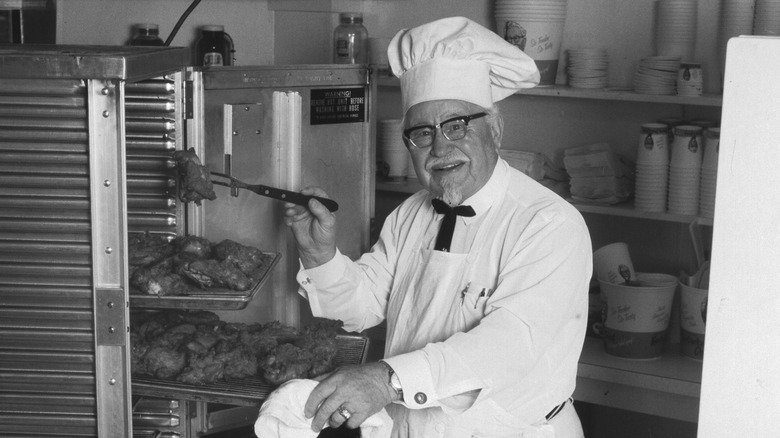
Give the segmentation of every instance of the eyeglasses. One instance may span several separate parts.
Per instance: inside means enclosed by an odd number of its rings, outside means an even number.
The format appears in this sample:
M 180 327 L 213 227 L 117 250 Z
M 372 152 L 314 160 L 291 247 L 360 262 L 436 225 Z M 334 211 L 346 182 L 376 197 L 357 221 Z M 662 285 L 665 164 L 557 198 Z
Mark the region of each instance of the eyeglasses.
M 424 148 L 430 146 L 433 142 L 435 137 L 436 129 L 439 128 L 446 139 L 452 141 L 459 140 L 465 137 L 467 130 L 466 128 L 470 121 L 486 116 L 485 111 L 471 115 L 454 117 L 441 122 L 435 125 L 421 125 L 410 128 L 404 131 L 403 135 L 409 140 L 411 144 L 417 148 Z

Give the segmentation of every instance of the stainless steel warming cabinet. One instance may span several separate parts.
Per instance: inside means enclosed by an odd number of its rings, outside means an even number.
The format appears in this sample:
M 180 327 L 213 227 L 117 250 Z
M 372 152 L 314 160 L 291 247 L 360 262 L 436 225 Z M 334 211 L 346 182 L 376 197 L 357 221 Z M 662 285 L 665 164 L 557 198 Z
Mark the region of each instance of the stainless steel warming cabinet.
M 128 314 L 127 234 L 132 228 L 176 232 L 183 229 L 181 206 L 171 200 L 169 157 L 184 132 L 177 118 L 176 91 L 188 55 L 184 48 L 161 49 L 51 46 L 8 46 L 0 51 L 0 436 L 79 436 L 128 437 L 131 432 Z
M 374 177 L 373 122 L 369 109 L 370 93 L 368 66 L 229 67 L 203 70 L 186 66 L 190 54 L 186 48 L 23 45 L 0 47 L 0 436 L 98 436 L 102 437 L 187 436 L 252 420 L 257 408 L 271 388 L 259 379 L 200 388 L 152 379 L 130 378 L 130 315 L 134 308 L 208 309 L 217 312 L 230 311 L 240 322 L 259 318 L 300 326 L 294 275 L 298 263 L 289 234 L 283 228 L 281 203 L 244 191 L 237 193 L 225 187 L 211 205 L 179 202 L 174 152 L 193 148 L 209 167 L 249 182 L 296 190 L 307 184 L 324 185 L 340 205 L 338 214 L 351 225 L 340 231 L 339 245 L 346 254 L 356 255 L 367 249 Z M 271 270 L 248 293 L 155 298 L 133 295 L 128 284 L 128 236 L 134 233 L 235 239 L 277 254 Z M 368 347 L 366 338 L 343 336 L 339 340 L 338 363 L 363 362 Z M 329 105 L 330 96 L 351 96 L 353 105 Z M 254 298 L 261 285 L 268 291 Z

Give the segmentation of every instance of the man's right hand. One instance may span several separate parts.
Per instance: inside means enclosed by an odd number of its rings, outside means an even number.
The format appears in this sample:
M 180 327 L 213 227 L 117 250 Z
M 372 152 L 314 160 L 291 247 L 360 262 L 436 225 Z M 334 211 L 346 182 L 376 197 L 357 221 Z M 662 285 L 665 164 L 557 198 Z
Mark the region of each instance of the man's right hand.
M 285 224 L 290 227 L 296 240 L 300 257 L 305 269 L 319 266 L 331 260 L 336 255 L 336 217 L 325 206 L 315 199 L 310 199 L 307 207 L 289 203 L 285 203 Z M 327 194 L 320 188 L 311 186 L 300 190 L 302 194 L 328 198 Z

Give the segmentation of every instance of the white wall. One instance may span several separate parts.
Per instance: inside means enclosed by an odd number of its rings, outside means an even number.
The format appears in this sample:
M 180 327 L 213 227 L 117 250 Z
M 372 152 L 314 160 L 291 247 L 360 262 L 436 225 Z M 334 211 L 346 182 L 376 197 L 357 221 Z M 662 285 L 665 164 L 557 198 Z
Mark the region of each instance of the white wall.
M 59 0 L 57 6 L 58 11 L 57 40 L 58 44 L 123 45 L 131 37 L 133 24 L 150 22 L 159 24 L 161 39 L 166 40 L 179 18 L 193 1 L 190 0 Z M 234 40 L 238 65 L 260 65 L 273 63 L 274 40 L 273 33 L 273 14 L 269 12 L 266 0 L 203 0 L 191 13 L 170 45 L 192 47 L 198 36 L 198 27 L 207 24 L 221 24 Z
M 223 24 L 234 40 L 239 65 L 325 63 L 330 61 L 332 32 L 337 23 L 337 12 L 342 11 L 356 11 L 364 13 L 364 23 L 371 37 L 391 38 L 400 28 L 415 26 L 436 19 L 454 15 L 466 16 L 490 28 L 494 27 L 493 0 L 203 0 L 188 18 L 172 45 L 191 46 L 197 37 L 197 27 L 204 24 Z M 584 47 L 603 47 L 608 49 L 610 60 L 609 84 L 614 87 L 630 87 L 633 73 L 642 57 L 653 55 L 655 0 L 569 0 L 562 49 Z M 130 36 L 132 24 L 142 22 L 159 23 L 162 37 L 166 39 L 179 17 L 190 4 L 188 0 L 58 0 L 58 42 L 62 44 L 124 44 Z M 699 0 L 698 33 L 696 54 L 703 65 L 707 92 L 719 93 L 721 89 L 721 70 L 718 52 L 719 0 Z M 563 62 L 559 68 L 558 83 L 564 80 Z M 300 12 L 303 8 L 317 12 Z

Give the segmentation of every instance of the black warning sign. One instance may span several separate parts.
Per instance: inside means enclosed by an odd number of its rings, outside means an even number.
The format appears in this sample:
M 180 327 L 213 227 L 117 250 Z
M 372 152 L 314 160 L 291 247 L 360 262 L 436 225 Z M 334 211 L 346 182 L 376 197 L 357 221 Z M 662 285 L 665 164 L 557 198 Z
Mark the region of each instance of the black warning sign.
M 365 88 L 357 87 L 359 88 L 311 89 L 310 110 L 310 125 L 365 122 L 366 105 Z

